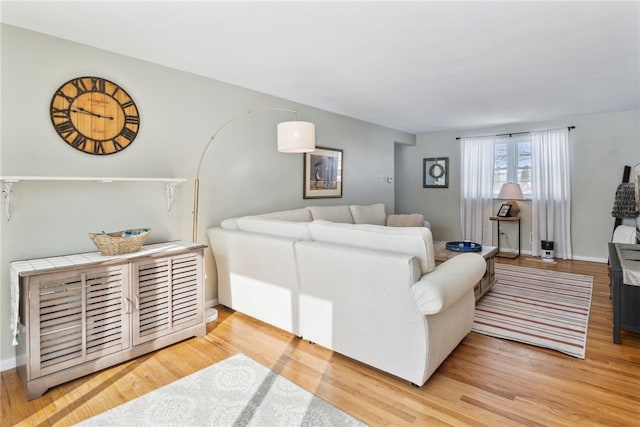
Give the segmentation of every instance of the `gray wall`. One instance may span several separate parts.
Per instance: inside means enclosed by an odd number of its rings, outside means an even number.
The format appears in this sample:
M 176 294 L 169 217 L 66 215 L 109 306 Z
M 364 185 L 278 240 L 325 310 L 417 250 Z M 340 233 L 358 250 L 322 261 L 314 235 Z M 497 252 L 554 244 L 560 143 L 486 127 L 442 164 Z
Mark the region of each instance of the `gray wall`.
M 201 187 L 199 241 L 207 244 L 205 228 L 219 224 L 225 217 L 300 207 L 315 204 L 361 204 L 383 202 L 390 213 L 394 208 L 394 186 L 377 178 L 381 175 L 394 176 L 394 141 L 415 143 L 415 136 L 370 124 L 150 63 L 8 26 L 1 25 L 1 122 L 0 175 L 152 177 L 181 177 L 190 181 L 177 187 L 172 211 L 166 211 L 162 183 L 21 182 L 14 185 L 14 205 L 12 222 L 0 218 L 0 323 L 1 371 L 14 365 L 14 353 L 9 332 L 10 302 L 9 261 L 96 250 L 87 237 L 87 232 L 110 231 L 142 226 L 153 228 L 148 243 L 179 239 L 191 240 L 193 182 L 199 156 L 210 136 L 226 121 L 252 108 L 269 106 L 288 107 L 298 110 L 300 120 L 316 122 L 317 145 L 344 149 L 344 195 L 342 199 L 302 200 L 303 155 L 277 153 L 275 142 L 276 122 L 291 120 L 291 115 L 281 112 L 259 112 L 237 120 L 220 134 L 206 156 L 201 173 Z M 71 148 L 56 135 L 49 118 L 49 104 L 55 90 L 66 81 L 84 75 L 104 77 L 121 85 L 135 100 L 141 115 L 141 129 L 134 143 L 122 152 L 108 156 L 92 156 Z M 211 254 L 207 252 L 206 299 L 211 302 L 217 297 Z
M 500 134 L 505 133 L 549 129 L 573 125 L 577 126 L 570 133 L 572 196 L 572 248 L 575 259 L 607 262 L 607 243 L 610 239 L 614 220 L 611 213 L 615 191 L 621 181 L 624 165 L 632 166 L 640 161 L 640 110 L 575 117 L 548 122 L 522 123 L 505 126 L 471 130 L 428 133 L 418 135 L 416 146 L 396 145 L 396 164 L 404 165 L 403 172 L 396 171 L 396 209 L 400 212 L 420 212 L 431 222 L 434 238 L 440 240 L 453 240 L 461 238 L 460 223 L 460 145 L 456 137 Z M 450 157 L 449 189 L 422 189 L 422 159 L 427 157 Z M 530 201 L 520 202 L 522 222 L 522 251 L 530 251 L 531 213 Z M 508 230 L 510 247 L 515 248 L 517 229 Z M 494 213 L 501 202 L 495 201 Z M 494 243 L 496 240 L 496 232 L 494 228 Z

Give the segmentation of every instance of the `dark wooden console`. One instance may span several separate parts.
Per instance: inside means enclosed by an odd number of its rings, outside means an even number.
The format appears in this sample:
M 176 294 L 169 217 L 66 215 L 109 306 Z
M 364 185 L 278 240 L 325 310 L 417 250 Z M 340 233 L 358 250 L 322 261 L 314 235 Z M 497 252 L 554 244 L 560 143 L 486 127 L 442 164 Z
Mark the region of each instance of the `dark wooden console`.
M 627 285 L 623 283 L 623 273 L 615 243 L 609 243 L 610 281 L 614 323 L 613 328 L 613 342 L 620 345 L 620 331 L 623 330 L 634 332 L 640 332 L 640 286 Z

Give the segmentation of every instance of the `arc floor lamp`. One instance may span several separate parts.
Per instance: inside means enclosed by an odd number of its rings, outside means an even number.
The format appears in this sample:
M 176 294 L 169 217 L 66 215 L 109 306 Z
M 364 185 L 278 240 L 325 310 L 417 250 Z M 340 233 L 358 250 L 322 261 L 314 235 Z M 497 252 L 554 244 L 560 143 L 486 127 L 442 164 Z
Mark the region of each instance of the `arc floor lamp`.
M 276 107 L 264 107 L 249 110 L 225 122 L 210 138 L 203 150 L 199 160 L 194 187 L 193 231 L 193 242 L 197 241 L 198 214 L 199 206 L 199 176 L 204 157 L 216 138 L 222 130 L 232 123 L 241 118 L 260 111 L 281 111 L 288 112 L 293 114 L 293 121 L 282 122 L 277 125 L 277 146 L 279 152 L 288 153 L 301 153 L 310 152 L 315 150 L 315 124 L 297 120 L 297 111 L 288 108 Z

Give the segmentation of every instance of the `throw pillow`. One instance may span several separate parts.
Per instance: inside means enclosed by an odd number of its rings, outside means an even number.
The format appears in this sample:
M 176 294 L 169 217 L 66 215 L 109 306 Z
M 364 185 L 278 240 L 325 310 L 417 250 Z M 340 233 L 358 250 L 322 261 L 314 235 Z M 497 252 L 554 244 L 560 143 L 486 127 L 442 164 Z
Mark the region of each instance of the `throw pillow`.
M 385 206 L 382 202 L 366 206 L 358 205 L 351 205 L 349 208 L 355 224 L 362 224 L 385 225 L 386 215 L 385 210 Z
M 335 206 L 312 206 L 308 208 L 311 212 L 313 220 L 322 220 L 334 222 L 339 223 L 346 223 L 353 224 L 353 219 L 350 212 L 348 205 L 337 205 Z
M 391 214 L 386 219 L 386 225 L 392 227 L 424 227 L 424 216 L 421 214 Z

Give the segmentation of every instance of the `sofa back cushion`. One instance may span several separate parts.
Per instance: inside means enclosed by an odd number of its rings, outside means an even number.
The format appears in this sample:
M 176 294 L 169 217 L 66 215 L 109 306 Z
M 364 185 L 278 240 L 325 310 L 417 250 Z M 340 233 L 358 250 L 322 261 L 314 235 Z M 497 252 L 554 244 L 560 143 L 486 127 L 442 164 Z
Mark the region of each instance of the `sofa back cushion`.
M 350 246 L 412 255 L 416 257 L 419 261 L 422 274 L 429 273 L 435 268 L 435 264 L 431 231 L 423 227 L 413 227 L 399 228 L 365 224 L 340 224 L 324 221 L 314 220 L 309 226 L 309 231 L 313 241 L 340 244 Z
M 385 206 L 382 202 L 370 205 L 350 205 L 349 208 L 354 224 L 362 224 L 385 225 L 386 217 Z
M 308 208 L 310 210 L 313 220 L 323 220 L 338 223 L 344 223 L 353 224 L 353 219 L 350 212 L 348 205 L 338 205 L 334 206 L 312 206 Z
M 230 218 L 226 219 L 221 222 L 220 226 L 222 229 L 238 231 L 239 229 L 237 225 L 237 218 L 233 217 L 235 218 Z
M 311 213 L 308 208 L 301 208 L 299 209 L 289 210 L 249 216 L 229 218 L 222 221 L 220 227 L 229 230 L 240 230 L 237 221 L 241 219 L 270 219 L 295 222 L 311 222 L 312 220 Z M 256 230 L 243 230 L 246 231 L 258 231 Z
M 262 218 L 282 220 L 284 221 L 303 222 L 309 222 L 313 221 L 310 210 L 306 208 L 301 208 L 299 209 L 289 210 L 269 213 L 263 214 L 258 216 Z
M 288 221 L 276 219 L 265 218 L 258 216 L 248 216 L 235 219 L 235 223 L 240 231 L 252 232 L 274 236 L 287 238 L 297 240 L 310 240 L 309 226 L 310 222 Z

